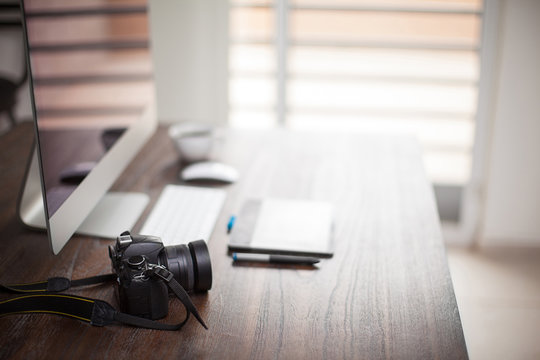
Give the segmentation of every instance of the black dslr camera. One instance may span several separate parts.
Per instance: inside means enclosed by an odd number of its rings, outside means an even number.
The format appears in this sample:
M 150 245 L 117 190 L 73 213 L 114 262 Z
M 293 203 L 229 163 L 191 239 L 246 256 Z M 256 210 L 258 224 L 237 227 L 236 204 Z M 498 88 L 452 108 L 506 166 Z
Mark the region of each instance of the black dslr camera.
M 113 268 L 118 277 L 118 292 L 120 305 L 123 311 L 129 314 L 152 319 L 159 319 L 167 316 L 169 292 L 164 279 L 149 275 L 157 268 L 164 268 L 168 270 L 179 284 L 188 292 L 193 291 L 201 292 L 209 290 L 212 284 L 212 272 L 208 248 L 203 240 L 192 241 L 186 245 L 164 246 L 159 237 L 142 235 L 132 235 L 128 232 L 124 232 L 117 239 L 115 246 L 109 246 L 109 255 L 111 259 Z

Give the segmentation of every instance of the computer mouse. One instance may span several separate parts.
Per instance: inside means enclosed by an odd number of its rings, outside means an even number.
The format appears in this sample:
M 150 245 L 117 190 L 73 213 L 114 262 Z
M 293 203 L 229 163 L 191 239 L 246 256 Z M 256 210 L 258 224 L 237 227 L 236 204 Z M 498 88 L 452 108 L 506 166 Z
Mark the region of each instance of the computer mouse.
M 237 170 L 231 166 L 219 162 L 209 161 L 205 161 L 203 162 L 199 162 L 186 166 L 180 173 L 180 178 L 185 181 L 204 181 L 228 183 L 232 183 L 238 180 L 239 174 Z

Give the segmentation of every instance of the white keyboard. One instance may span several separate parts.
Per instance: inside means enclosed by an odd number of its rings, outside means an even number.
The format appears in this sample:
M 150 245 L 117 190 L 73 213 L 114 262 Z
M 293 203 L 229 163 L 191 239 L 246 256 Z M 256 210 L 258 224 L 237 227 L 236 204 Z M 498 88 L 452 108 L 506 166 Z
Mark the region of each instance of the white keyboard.
M 203 239 L 208 242 L 226 197 L 226 193 L 223 189 L 205 188 L 176 185 L 167 185 L 162 192 L 157 202 L 139 233 L 146 235 L 160 236 L 165 246 L 181 244 L 185 244 L 194 240 Z

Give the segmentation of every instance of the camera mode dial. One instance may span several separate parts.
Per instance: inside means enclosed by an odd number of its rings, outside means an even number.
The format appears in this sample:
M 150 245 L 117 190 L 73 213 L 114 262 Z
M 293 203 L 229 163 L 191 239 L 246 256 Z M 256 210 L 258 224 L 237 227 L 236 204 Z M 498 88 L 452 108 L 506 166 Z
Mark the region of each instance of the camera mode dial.
M 146 263 L 146 259 L 144 256 L 140 255 L 135 255 L 137 256 L 131 256 L 127 261 L 128 266 L 132 269 L 137 270 L 141 270 L 145 268 Z

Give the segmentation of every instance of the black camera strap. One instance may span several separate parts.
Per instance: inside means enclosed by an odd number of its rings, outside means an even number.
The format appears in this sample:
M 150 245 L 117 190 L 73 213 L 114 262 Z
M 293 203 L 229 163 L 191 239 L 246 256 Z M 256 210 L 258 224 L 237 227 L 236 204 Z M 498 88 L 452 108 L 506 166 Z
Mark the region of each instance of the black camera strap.
M 116 280 L 116 274 L 107 274 L 75 280 L 71 280 L 63 277 L 57 277 L 49 278 L 48 280 L 39 282 L 22 284 L 4 285 L 0 284 L 0 288 L 1 288 L 7 291 L 18 293 L 29 293 L 52 292 L 59 292 L 67 290 L 72 287 L 84 286 L 107 282 Z
M 7 285 L 0 285 L 3 290 L 19 293 L 26 293 L 27 295 L 0 301 L 0 316 L 29 313 L 44 313 L 62 315 L 86 322 L 96 326 L 105 326 L 117 322 L 138 327 L 162 330 L 178 330 L 187 322 L 191 312 L 206 330 L 208 329 L 184 288 L 173 278 L 173 274 L 163 267 L 155 266 L 149 270 L 147 275 L 162 278 L 185 307 L 186 311 L 186 318 L 178 324 L 168 324 L 120 312 L 111 305 L 105 301 L 73 295 L 56 293 L 75 287 L 95 284 L 116 280 L 116 274 L 110 274 L 75 280 L 59 277 L 51 278 L 47 281 L 25 284 Z

